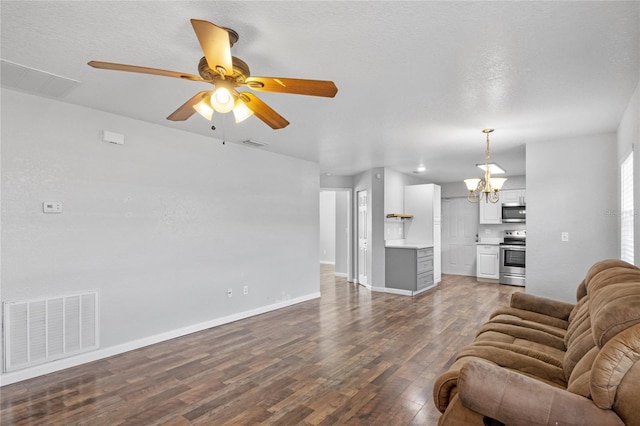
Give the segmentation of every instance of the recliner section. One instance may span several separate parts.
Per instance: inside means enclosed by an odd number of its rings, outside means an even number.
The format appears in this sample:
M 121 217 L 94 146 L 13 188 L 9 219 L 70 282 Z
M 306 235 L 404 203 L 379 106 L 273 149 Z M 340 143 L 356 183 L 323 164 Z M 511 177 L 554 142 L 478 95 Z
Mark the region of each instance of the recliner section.
M 481 326 L 474 341 L 459 353 L 453 365 L 437 379 L 434 388 L 434 402 L 442 414 L 439 425 L 483 424 L 491 418 L 506 424 L 617 424 L 640 425 L 640 289 L 640 268 L 619 260 L 604 260 L 593 265 L 576 290 L 576 304 L 570 304 L 524 293 L 514 293 L 509 306 L 497 309 L 486 323 Z M 501 405 L 487 399 L 503 379 L 508 381 L 502 392 Z M 517 392 L 517 397 L 529 403 L 519 406 L 507 392 Z M 563 411 L 555 404 L 558 399 L 569 405 Z M 527 411 L 534 409 L 550 414 L 546 417 Z M 483 383 L 469 382 L 483 379 Z M 464 386 L 459 382 L 466 377 Z

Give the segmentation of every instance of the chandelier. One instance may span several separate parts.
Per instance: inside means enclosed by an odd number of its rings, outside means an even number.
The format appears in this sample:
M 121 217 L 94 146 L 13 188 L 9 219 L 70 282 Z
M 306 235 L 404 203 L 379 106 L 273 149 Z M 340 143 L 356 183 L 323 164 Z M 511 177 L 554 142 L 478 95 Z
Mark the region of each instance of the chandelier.
M 497 166 L 489 163 L 490 157 L 490 147 L 489 134 L 494 131 L 494 129 L 488 128 L 481 131 L 486 134 L 486 142 L 485 165 L 477 165 L 485 171 L 485 179 L 483 180 L 475 178 L 471 179 L 465 179 L 464 181 L 469 192 L 467 197 L 468 201 L 475 203 L 479 202 L 484 196 L 485 202 L 496 203 L 499 199 L 499 192 L 507 178 L 491 178 L 491 166 Z M 498 168 L 503 174 L 504 170 Z

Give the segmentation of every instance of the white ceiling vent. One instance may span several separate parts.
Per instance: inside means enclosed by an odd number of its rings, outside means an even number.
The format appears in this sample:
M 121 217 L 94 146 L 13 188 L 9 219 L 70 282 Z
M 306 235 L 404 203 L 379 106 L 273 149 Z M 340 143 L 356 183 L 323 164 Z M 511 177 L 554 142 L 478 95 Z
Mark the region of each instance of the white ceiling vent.
M 74 80 L 31 68 L 1 59 L 0 64 L 1 86 L 11 89 L 14 89 L 47 97 L 57 98 L 61 98 L 65 96 L 81 82 Z
M 240 142 L 240 144 L 253 147 L 261 147 L 268 146 L 269 144 L 265 142 L 259 141 L 252 139 L 248 139 Z

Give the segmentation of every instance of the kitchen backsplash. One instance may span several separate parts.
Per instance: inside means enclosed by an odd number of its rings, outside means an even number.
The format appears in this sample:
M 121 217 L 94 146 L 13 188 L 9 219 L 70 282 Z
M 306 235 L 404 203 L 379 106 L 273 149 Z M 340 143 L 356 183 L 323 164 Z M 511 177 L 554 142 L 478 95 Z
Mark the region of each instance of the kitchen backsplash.
M 478 241 L 481 242 L 487 240 L 491 241 L 497 238 L 501 239 L 504 235 L 504 230 L 526 230 L 526 223 L 506 223 L 508 224 L 492 225 L 479 225 L 478 232 Z
M 385 241 L 390 240 L 400 240 L 404 239 L 404 221 L 389 221 L 389 220 L 385 222 L 385 238 L 384 236 Z

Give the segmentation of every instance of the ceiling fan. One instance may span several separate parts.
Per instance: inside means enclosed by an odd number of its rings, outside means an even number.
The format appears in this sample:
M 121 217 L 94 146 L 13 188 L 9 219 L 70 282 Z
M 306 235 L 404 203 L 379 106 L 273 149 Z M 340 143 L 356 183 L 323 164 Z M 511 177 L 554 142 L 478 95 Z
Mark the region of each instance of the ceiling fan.
M 237 124 L 253 114 L 273 129 L 285 128 L 289 122 L 251 92 L 238 92 L 236 88 L 245 87 L 257 91 L 272 92 L 327 97 L 334 97 L 338 90 L 335 84 L 331 81 L 268 77 L 251 77 L 248 65 L 240 59 L 231 55 L 231 48 L 239 38 L 238 33 L 229 28 L 221 27 L 204 20 L 191 19 L 192 25 L 204 54 L 198 65 L 199 76 L 190 74 L 153 68 L 97 61 L 87 62 L 94 68 L 150 74 L 210 83 L 215 89 L 199 92 L 168 116 L 167 120 L 178 121 L 186 120 L 197 111 L 211 121 L 214 111 L 224 113 L 233 111 Z

